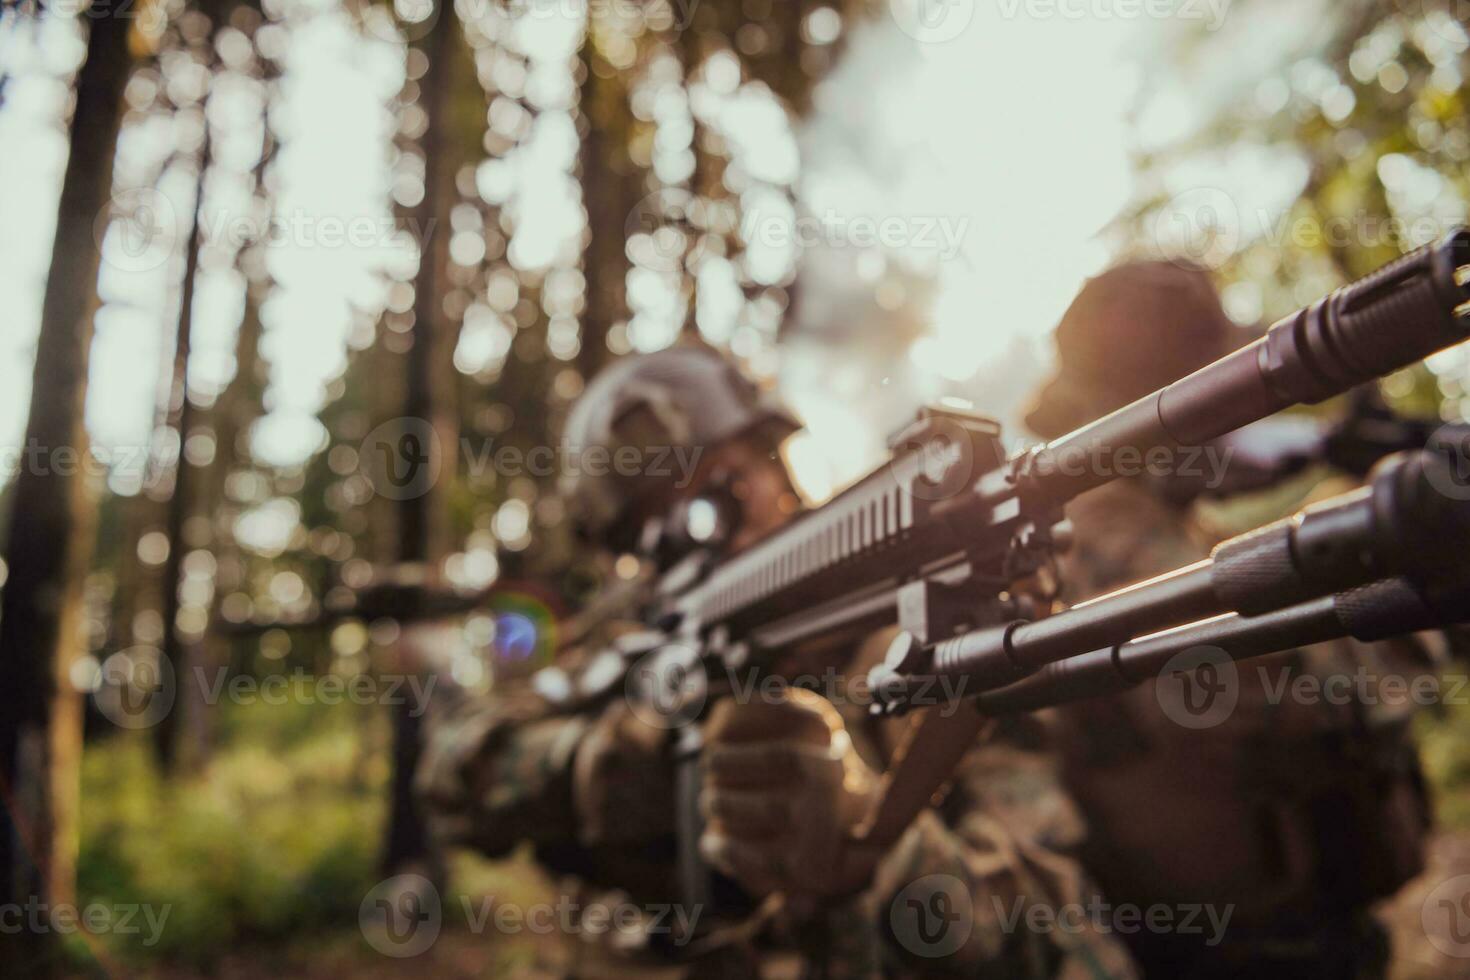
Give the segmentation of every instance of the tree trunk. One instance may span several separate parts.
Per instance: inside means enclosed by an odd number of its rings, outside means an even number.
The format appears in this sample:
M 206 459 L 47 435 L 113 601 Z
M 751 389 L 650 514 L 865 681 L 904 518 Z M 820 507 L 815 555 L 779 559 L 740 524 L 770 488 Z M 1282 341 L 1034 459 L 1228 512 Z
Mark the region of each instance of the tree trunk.
M 187 239 L 186 265 L 182 280 L 169 408 L 174 418 L 172 427 L 178 434 L 178 457 L 175 465 L 173 488 L 168 502 L 165 532 L 170 545 L 161 576 L 163 629 L 162 656 L 175 678 L 182 682 L 187 666 L 187 649 L 177 627 L 180 604 L 180 575 L 185 552 L 184 529 L 192 510 L 192 469 L 183 450 L 193 423 L 194 409 L 188 395 L 188 385 L 195 288 L 202 244 L 200 231 L 206 178 L 210 162 L 210 132 L 206 123 L 193 211 Z M 176 757 L 177 737 L 185 707 L 183 692 L 193 686 L 180 684 L 173 709 L 165 714 L 154 729 L 155 751 L 161 767 L 167 772 L 173 769 Z
M 447 354 L 452 354 L 453 341 L 443 309 L 444 279 L 449 234 L 448 216 L 455 199 L 455 177 L 458 155 L 452 135 L 455 59 L 459 53 L 459 21 L 449 3 L 441 2 L 438 18 L 422 45 L 429 65 L 420 82 L 420 100 L 428 118 L 421 146 L 426 161 L 424 198 L 407 215 L 420 239 L 420 262 L 415 281 L 414 320 L 411 345 L 405 356 L 403 417 L 428 423 L 437 435 L 441 484 L 401 500 L 396 509 L 396 558 L 400 571 L 412 570 L 427 575 L 429 564 L 442 554 L 448 538 L 441 486 L 454 478 L 456 431 L 451 405 L 446 405 L 442 396 L 453 392 L 439 367 Z M 412 785 L 421 751 L 421 719 L 408 702 L 391 706 L 393 739 L 389 821 L 381 865 L 385 874 L 397 874 L 411 868 L 438 878 L 442 872 Z
M 81 465 L 64 465 L 58 450 L 85 453 L 84 404 L 99 258 L 93 225 L 109 202 L 115 144 L 130 61 L 127 45 L 129 17 L 91 17 L 87 59 L 78 74 L 69 154 L 62 186 L 52 262 L 44 295 L 25 445 L 36 448 L 17 474 L 5 557 L 10 576 L 0 601 L 0 658 L 7 682 L 0 686 L 0 789 L 6 804 L 0 830 L 1 903 L 44 901 L 70 893 L 76 843 L 75 801 L 80 742 L 80 701 L 66 677 L 77 650 L 82 587 L 93 542 L 90 537 L 92 508 Z M 48 934 L 24 932 L 0 937 L 18 955 L 1 957 L 35 975 L 50 969 Z
M 625 84 L 617 71 L 597 54 L 591 36 L 593 26 L 589 19 L 589 36 L 584 46 L 583 59 L 586 69 L 579 104 L 586 127 L 580 150 L 580 177 L 590 236 L 583 258 L 586 306 L 582 314 L 580 344 L 576 364 L 584 379 L 589 380 L 611 359 L 606 337 L 614 324 L 628 318 L 626 284 L 629 265 L 626 254 L 627 223 L 641 196 L 638 170 L 628 157 L 627 121 L 631 115 Z

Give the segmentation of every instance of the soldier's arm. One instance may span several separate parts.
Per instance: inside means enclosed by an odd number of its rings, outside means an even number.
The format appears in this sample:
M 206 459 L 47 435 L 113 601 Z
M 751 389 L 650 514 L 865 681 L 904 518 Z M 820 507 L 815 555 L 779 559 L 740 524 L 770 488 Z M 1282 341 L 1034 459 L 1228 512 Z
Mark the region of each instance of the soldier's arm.
M 471 698 L 456 690 L 433 706 L 428 719 L 424 755 L 419 767 L 418 787 L 437 837 L 450 845 L 473 847 L 491 856 L 503 856 L 521 842 L 531 843 L 542 860 L 559 870 L 591 873 L 607 864 L 597 854 L 637 847 L 672 832 L 672 772 L 665 731 L 648 726 L 620 699 L 596 712 L 560 714 L 530 689 L 487 698 Z
M 1101 899 L 1072 853 L 1081 841 L 1084 828 L 1078 810 L 1062 791 L 1050 758 L 1039 752 L 1007 745 L 977 747 L 963 762 L 950 795 L 941 808 L 924 813 L 880 862 L 865 899 L 888 939 L 885 957 L 917 975 L 955 974 L 986 977 L 1131 977 L 1137 974 L 1120 942 L 1094 927 Z
M 530 691 L 489 698 L 471 698 L 458 691 L 432 707 L 427 717 L 424 751 L 417 775 L 417 786 L 436 836 L 449 845 L 472 847 L 491 856 L 503 856 L 524 840 L 540 847 L 565 845 L 576 840 L 576 818 L 572 801 L 572 763 L 590 725 L 588 718 L 555 716 Z
M 958 767 L 956 788 L 942 811 L 928 811 L 882 856 L 842 848 L 841 840 L 873 803 L 872 767 L 862 761 L 837 708 L 812 692 L 792 688 L 774 700 L 717 705 L 705 730 L 702 854 L 754 894 L 784 893 L 796 933 L 816 945 L 835 976 L 864 977 L 894 973 L 1019 978 L 1060 976 L 1068 964 L 1087 963 L 1092 977 L 1131 976 L 1120 948 L 1075 921 L 1088 899 L 1079 867 L 1065 852 L 1080 841 L 1083 824 L 1060 790 L 1048 758 L 1010 745 L 987 745 L 972 750 Z M 1057 929 L 1035 927 L 1037 912 Z

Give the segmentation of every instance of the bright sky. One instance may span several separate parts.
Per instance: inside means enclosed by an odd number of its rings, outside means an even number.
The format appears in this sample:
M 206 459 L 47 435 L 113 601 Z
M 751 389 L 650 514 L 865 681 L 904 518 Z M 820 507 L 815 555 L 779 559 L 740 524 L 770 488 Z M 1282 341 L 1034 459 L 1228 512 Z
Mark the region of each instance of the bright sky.
M 899 250 L 905 263 L 938 279 L 932 322 L 900 363 L 880 366 L 881 380 L 865 372 L 834 372 L 828 359 L 812 355 L 785 374 L 794 401 L 813 431 L 807 449 L 827 457 L 825 480 L 808 458 L 809 483 L 817 496 L 856 477 L 873 464 L 894 421 L 893 410 L 957 390 L 1012 353 L 1017 342 L 1038 346 L 1086 276 L 1102 267 L 1108 256 L 1093 236 L 1123 206 L 1132 187 L 1127 152 L 1127 113 L 1136 95 L 1139 75 L 1125 49 L 1146 49 L 1154 28 L 1133 22 L 1006 16 L 1004 5 L 955 3 L 927 32 L 897 18 L 858 28 L 849 39 L 849 57 L 819 93 L 816 114 L 809 126 L 803 198 L 811 212 L 908 217 L 912 244 Z M 872 397 L 875 382 L 894 390 L 892 398 Z
M 892 385 L 902 401 L 944 393 L 982 376 L 1020 343 L 1036 349 L 1083 279 L 1108 259 L 1094 235 L 1131 193 L 1127 118 L 1142 77 L 1132 59 L 1148 55 L 1160 25 L 1143 20 L 1029 15 L 1026 3 L 949 3 L 940 22 L 917 20 L 908 0 L 893 0 L 894 16 L 854 27 L 844 62 L 818 94 L 814 116 L 795 140 L 774 104 L 713 63 L 693 100 L 659 98 L 647 109 L 659 125 L 654 171 L 673 184 L 687 172 L 690 113 L 716 121 L 749 180 L 746 209 L 792 221 L 782 188 L 797 174 L 798 141 L 804 169 L 797 187 L 801 211 L 848 232 L 856 219 L 901 219 L 886 261 L 938 278 L 933 320 L 881 380 L 796 353 L 781 368 L 782 386 L 814 428 L 806 465 L 817 495 L 870 466 L 881 445 L 883 400 L 871 397 L 873 384 Z M 356 28 L 333 0 L 287 2 L 281 107 L 270 122 L 280 140 L 275 215 L 282 239 L 266 253 L 277 287 L 262 312 L 270 373 L 266 420 L 255 432 L 256 452 L 277 463 L 297 461 L 321 445 L 322 431 L 313 418 L 345 363 L 348 338 L 394 301 L 390 278 L 405 275 L 403 242 L 391 233 L 391 195 L 413 197 L 412 174 L 392 167 L 390 101 L 403 83 L 403 49 Z M 9 72 L 0 117 L 0 316 L 0 446 L 21 439 L 42 284 L 64 152 L 59 120 L 63 83 L 80 53 L 73 24 L 57 22 L 36 29 L 8 15 L 0 30 L 0 71 Z M 475 182 L 485 200 L 502 205 L 515 223 L 509 253 L 518 266 L 551 269 L 567 264 L 581 209 L 568 210 L 576 138 L 566 106 L 573 95 L 565 68 L 582 29 L 580 12 L 569 21 L 542 11 L 519 25 L 511 42 L 530 57 L 530 72 L 497 80 L 524 88 L 542 109 L 528 128 L 509 105 L 491 111 L 492 126 L 520 137 L 513 154 L 481 166 Z M 160 371 L 170 357 L 182 250 L 130 252 L 114 233 L 107 243 L 87 424 L 102 446 L 146 445 L 157 416 Z M 160 190 L 151 206 L 176 223 L 192 209 L 193 172 L 168 154 L 198 146 L 200 124 L 157 119 L 131 129 L 119 150 L 119 181 Z M 243 287 L 223 248 L 196 304 L 195 369 L 205 398 L 229 380 Z M 662 347 L 682 317 L 666 275 L 652 267 L 630 278 L 632 347 Z M 739 291 L 728 261 L 709 261 L 700 273 L 701 329 L 740 345 Z M 250 146 L 230 149 L 237 166 L 206 189 L 206 220 L 216 229 L 249 212 Z M 468 370 L 505 351 L 493 293 L 467 312 L 463 364 Z M 749 241 L 745 270 L 759 281 L 778 282 L 796 255 L 788 241 Z M 261 93 L 243 75 L 217 90 L 211 112 L 238 121 L 259 113 Z M 371 239 L 324 245 L 333 219 L 377 228 Z M 807 310 L 841 303 L 837 288 L 818 277 L 801 297 Z M 450 246 L 472 260 L 485 243 L 466 230 Z M 834 15 L 810 23 L 814 33 L 832 32 Z M 827 233 L 822 247 L 850 248 Z

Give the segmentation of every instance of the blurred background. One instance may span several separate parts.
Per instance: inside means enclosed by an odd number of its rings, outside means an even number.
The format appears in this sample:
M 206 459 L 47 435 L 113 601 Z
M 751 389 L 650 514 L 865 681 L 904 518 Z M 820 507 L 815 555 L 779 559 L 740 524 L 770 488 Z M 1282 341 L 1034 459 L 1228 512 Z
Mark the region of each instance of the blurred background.
M 963 396 L 1025 438 L 1017 418 L 1052 358 L 1048 333 L 1086 276 L 1125 256 L 1178 256 L 1215 270 L 1233 319 L 1263 324 L 1465 221 L 1470 194 L 1466 0 L 457 0 L 109 0 L 0 5 L 0 481 L 4 746 L 13 804 L 49 786 L 49 849 L 36 872 L 65 900 L 170 908 L 160 933 L 81 930 L 62 939 L 79 974 L 398 975 L 405 963 L 375 955 L 356 926 L 362 896 L 422 847 L 393 747 L 413 720 L 369 698 L 217 696 L 238 678 L 321 692 L 320 677 L 372 683 L 401 627 L 403 589 L 423 585 L 466 618 L 453 676 L 482 690 L 549 660 L 568 615 L 601 584 L 571 539 L 545 450 L 589 376 L 617 356 L 697 339 L 730 352 L 784 395 L 808 427 L 787 449 L 805 495 L 818 502 L 880 461 L 885 437 L 926 400 Z M 1470 825 L 1470 708 L 1446 709 L 1421 720 L 1449 848 Z M 1408 414 L 1458 420 L 1470 415 L 1470 364 L 1461 348 L 1387 380 L 1384 395 Z M 534 937 L 473 937 L 450 926 L 430 955 L 444 976 L 515 975 Z M 452 893 L 529 902 L 547 886 L 523 866 L 455 860 Z M 432 459 L 434 478 L 421 492 L 392 493 L 373 456 L 408 425 Z M 1400 976 L 1447 975 L 1408 947 Z M 39 767 L 24 747 L 40 731 L 51 741 Z

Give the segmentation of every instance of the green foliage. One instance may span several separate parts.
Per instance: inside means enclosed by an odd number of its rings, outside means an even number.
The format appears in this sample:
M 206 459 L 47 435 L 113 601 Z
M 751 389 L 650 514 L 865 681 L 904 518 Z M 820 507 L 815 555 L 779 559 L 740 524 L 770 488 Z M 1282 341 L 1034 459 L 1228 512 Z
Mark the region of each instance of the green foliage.
M 203 964 L 243 942 L 292 940 L 329 927 L 355 926 L 360 898 L 374 885 L 378 829 L 384 817 L 384 759 L 363 757 L 362 743 L 383 744 L 380 737 L 364 738 L 363 728 L 379 729 L 384 721 L 360 705 L 260 704 L 220 707 L 240 734 L 199 775 L 170 782 L 159 778 L 145 735 L 118 736 L 90 749 L 84 765 L 82 831 L 78 889 L 79 903 L 145 903 L 170 910 L 157 946 L 144 949 L 142 936 L 103 936 L 108 953 L 130 960 L 147 956 Z
M 1114 226 L 1121 252 L 1149 252 L 1161 246 L 1155 230 L 1180 208 L 1219 232 L 1220 242 L 1197 241 L 1195 258 L 1214 268 L 1234 315 L 1268 324 L 1348 280 L 1362 276 L 1456 224 L 1464 223 L 1470 211 L 1470 122 L 1463 81 L 1470 68 L 1470 46 L 1452 5 L 1436 0 L 1406 5 L 1350 0 L 1334 7 L 1331 14 L 1272 70 L 1233 87 L 1233 93 L 1194 134 L 1139 157 L 1139 197 Z M 1156 90 L 1190 85 L 1192 65 L 1203 62 L 1229 65 L 1232 53 L 1249 46 L 1280 12 L 1274 3 L 1239 4 L 1230 14 L 1238 30 L 1179 39 L 1172 64 L 1157 67 Z M 1438 359 L 1433 372 L 1421 366 L 1383 385 L 1394 407 L 1409 414 L 1458 418 L 1469 409 L 1465 358 L 1449 354 Z M 1295 172 L 1301 184 L 1279 215 L 1243 183 L 1225 176 L 1232 163 L 1247 158 L 1270 161 L 1273 173 Z M 1188 196 L 1209 190 L 1212 181 L 1231 188 L 1234 198 L 1201 206 Z M 1262 216 L 1271 218 L 1264 229 L 1255 227 Z
M 1433 790 L 1437 818 L 1442 828 L 1458 830 L 1470 829 L 1470 705 L 1456 704 L 1435 711 L 1421 713 L 1416 725 L 1423 765 Z

